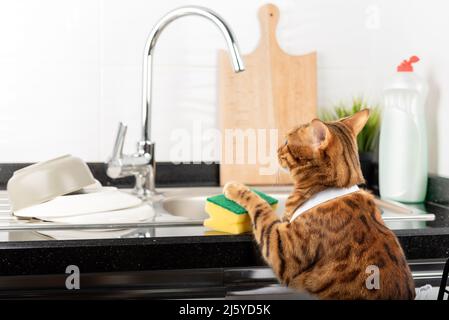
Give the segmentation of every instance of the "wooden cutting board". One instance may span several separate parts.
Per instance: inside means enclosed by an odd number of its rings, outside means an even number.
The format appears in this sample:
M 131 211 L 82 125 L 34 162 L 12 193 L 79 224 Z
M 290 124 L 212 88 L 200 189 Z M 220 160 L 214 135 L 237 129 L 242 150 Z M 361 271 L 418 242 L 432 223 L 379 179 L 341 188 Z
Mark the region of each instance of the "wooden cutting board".
M 250 54 L 243 56 L 246 70 L 235 74 L 229 62 L 228 52 L 223 50 L 219 51 L 219 103 L 220 127 L 222 134 L 222 153 L 220 165 L 220 180 L 222 185 L 229 181 L 239 181 L 244 183 L 257 185 L 268 184 L 286 184 L 291 182 L 288 174 L 277 170 L 273 170 L 273 163 L 277 163 L 277 148 L 271 152 L 265 151 L 259 146 L 279 145 L 285 142 L 285 133 L 293 127 L 310 121 L 316 117 L 317 93 L 316 52 L 298 56 L 289 55 L 280 48 L 276 38 L 276 28 L 279 18 L 279 9 L 270 3 L 260 8 L 259 13 L 261 36 L 258 47 Z M 239 134 L 235 129 L 246 130 L 249 138 L 245 139 L 245 152 L 243 161 L 236 154 L 243 155 L 237 146 L 237 139 L 232 139 L 232 133 Z M 270 129 L 276 129 L 274 138 L 269 141 Z M 271 154 L 269 160 L 263 158 Z

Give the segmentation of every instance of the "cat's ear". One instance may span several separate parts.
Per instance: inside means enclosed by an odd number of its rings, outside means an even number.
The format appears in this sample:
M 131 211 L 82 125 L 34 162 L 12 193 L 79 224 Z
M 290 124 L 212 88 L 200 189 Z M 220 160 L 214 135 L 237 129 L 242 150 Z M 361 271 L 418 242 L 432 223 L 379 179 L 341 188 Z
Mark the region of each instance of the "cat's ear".
M 365 125 L 369 117 L 369 109 L 364 109 L 360 111 L 349 117 L 342 119 L 341 122 L 348 126 L 354 134 L 356 136 L 358 135 Z
M 310 126 L 311 130 L 312 146 L 316 149 L 325 149 L 327 146 L 329 141 L 330 135 L 329 129 L 327 127 L 322 121 L 318 119 L 313 119 Z

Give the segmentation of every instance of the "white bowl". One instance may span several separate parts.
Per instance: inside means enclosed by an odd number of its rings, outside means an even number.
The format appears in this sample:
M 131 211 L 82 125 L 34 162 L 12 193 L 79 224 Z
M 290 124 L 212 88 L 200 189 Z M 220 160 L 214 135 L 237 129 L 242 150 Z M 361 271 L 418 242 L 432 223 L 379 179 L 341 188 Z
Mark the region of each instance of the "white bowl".
M 90 170 L 85 162 L 79 158 L 69 155 L 65 155 L 54 159 L 34 164 L 16 171 L 8 182 L 7 186 L 7 190 L 12 210 L 15 211 L 45 202 L 56 198 L 56 197 L 71 193 L 93 184 L 96 182 Z

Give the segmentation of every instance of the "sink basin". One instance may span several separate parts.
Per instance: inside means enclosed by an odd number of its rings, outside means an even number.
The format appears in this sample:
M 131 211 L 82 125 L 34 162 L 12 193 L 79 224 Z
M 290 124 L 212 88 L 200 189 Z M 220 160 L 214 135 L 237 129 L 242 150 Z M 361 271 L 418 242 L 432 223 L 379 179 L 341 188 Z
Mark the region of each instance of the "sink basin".
M 222 192 L 222 188 L 193 188 L 185 194 L 173 195 L 166 195 L 167 197 L 162 204 L 163 208 L 166 212 L 176 216 L 180 216 L 191 219 L 206 219 L 208 216 L 204 209 L 207 197 L 219 194 Z M 269 188 L 263 187 L 257 189 L 273 197 L 279 201 L 276 212 L 280 217 L 284 211 L 286 201 L 289 194 L 289 188 L 282 187 L 278 188 Z

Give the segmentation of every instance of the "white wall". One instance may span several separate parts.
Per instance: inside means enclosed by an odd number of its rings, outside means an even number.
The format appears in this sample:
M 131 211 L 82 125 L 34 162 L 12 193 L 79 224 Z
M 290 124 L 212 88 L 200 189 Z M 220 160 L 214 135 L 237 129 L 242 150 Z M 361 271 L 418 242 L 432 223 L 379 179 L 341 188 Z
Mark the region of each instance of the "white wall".
M 140 131 L 141 64 L 144 42 L 154 23 L 170 9 L 187 4 L 205 5 L 219 12 L 233 28 L 243 53 L 251 52 L 257 44 L 259 34 L 256 11 L 264 1 L 252 0 L 239 1 L 205 0 L 200 1 L 168 0 L 162 1 L 140 0 L 0 0 L 0 162 L 19 162 L 38 161 L 64 153 L 72 153 L 91 161 L 104 161 L 109 155 L 118 120 L 129 124 L 126 150 L 132 152 Z M 449 2 L 434 0 L 395 1 L 357 0 L 280 0 L 274 1 L 281 9 L 281 19 L 278 32 L 280 44 L 289 53 L 297 55 L 317 49 L 319 74 L 319 106 L 328 106 L 362 93 L 373 101 L 378 101 L 383 83 L 401 60 L 415 53 L 423 59 L 415 69 L 427 78 L 431 85 L 428 112 L 430 155 L 430 171 L 449 176 L 449 76 L 449 40 L 447 42 Z M 154 110 L 153 136 L 157 143 L 157 161 L 169 160 L 170 134 L 173 129 L 184 127 L 191 130 L 193 118 L 201 120 L 205 128 L 216 128 L 216 50 L 225 46 L 222 36 L 209 22 L 195 17 L 188 17 L 174 23 L 166 29 L 158 44 L 155 61 Z M 193 154 L 191 160 L 202 160 Z

